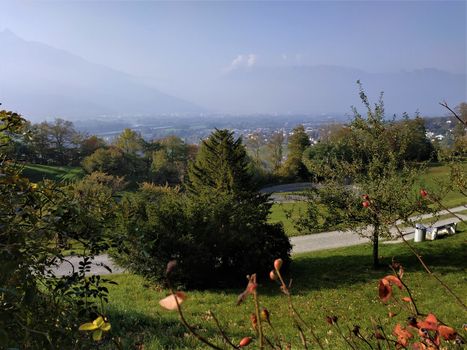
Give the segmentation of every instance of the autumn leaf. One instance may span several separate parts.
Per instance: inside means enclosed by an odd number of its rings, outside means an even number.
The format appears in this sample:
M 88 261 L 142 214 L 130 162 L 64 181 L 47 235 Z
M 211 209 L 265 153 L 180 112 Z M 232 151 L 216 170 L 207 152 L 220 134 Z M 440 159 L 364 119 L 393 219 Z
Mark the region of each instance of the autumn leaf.
M 439 335 L 445 339 L 446 340 L 453 340 L 456 338 L 457 332 L 452 328 L 447 326 L 441 325 L 438 328 Z
M 413 336 L 409 331 L 405 329 L 398 323 L 395 327 L 393 331 L 393 333 L 398 339 L 398 343 L 403 346 L 406 347 L 408 344 L 408 340 L 414 337 Z
M 172 294 L 159 301 L 160 306 L 168 310 L 172 311 L 177 310 L 177 301 L 179 306 L 181 304 L 186 300 L 187 296 L 184 292 L 179 291 L 174 294 Z

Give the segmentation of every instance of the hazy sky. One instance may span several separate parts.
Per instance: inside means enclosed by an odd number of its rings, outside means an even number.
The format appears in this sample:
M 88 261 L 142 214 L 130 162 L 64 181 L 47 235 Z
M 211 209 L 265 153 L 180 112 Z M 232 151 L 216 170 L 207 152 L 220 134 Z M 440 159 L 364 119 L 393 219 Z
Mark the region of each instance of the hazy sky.
M 196 99 L 200 82 L 214 81 L 239 68 L 282 65 L 310 65 L 323 64 L 353 67 L 372 72 L 390 72 L 432 67 L 455 73 L 466 73 L 466 1 L 289 1 L 285 2 L 215 1 L 204 2 L 116 1 L 15 1 L 0 1 L 0 30 L 7 28 L 26 40 L 38 41 L 71 52 L 91 61 L 144 78 L 147 82 L 179 96 Z

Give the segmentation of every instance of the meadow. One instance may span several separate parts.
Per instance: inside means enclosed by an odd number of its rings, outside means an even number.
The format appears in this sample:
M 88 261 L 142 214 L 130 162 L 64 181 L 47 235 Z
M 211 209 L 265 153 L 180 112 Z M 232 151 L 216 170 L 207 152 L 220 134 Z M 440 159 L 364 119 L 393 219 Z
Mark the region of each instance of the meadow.
M 271 213 L 269 217 L 270 222 L 281 222 L 284 226 L 285 231 L 289 237 L 305 234 L 298 231 L 294 226 L 294 220 L 303 215 L 306 211 L 306 203 L 299 201 L 287 201 L 280 203 L 274 203 L 271 209 Z M 450 169 L 448 165 L 433 164 L 435 165 L 428 166 L 425 173 L 420 178 L 419 182 L 416 186 L 417 189 L 422 188 L 432 189 L 438 191 L 449 183 L 450 177 Z M 448 189 L 447 193 L 443 193 L 443 198 L 441 202 L 445 207 L 449 208 L 467 204 L 467 198 L 453 189 Z M 287 199 L 287 195 L 296 195 L 300 193 L 286 193 L 284 199 Z M 467 173 L 467 163 L 462 163 L 466 173 Z M 425 220 L 424 223 L 429 223 L 431 220 Z M 443 216 L 443 218 L 447 218 L 451 216 Z
M 33 182 L 37 182 L 41 181 L 45 179 L 59 182 L 66 181 L 73 181 L 82 178 L 85 174 L 83 169 L 79 167 L 61 166 L 56 166 L 36 164 L 26 164 L 24 166 L 22 174 L 27 177 Z
M 362 245 L 303 254 L 294 256 L 289 277 L 293 279 L 292 290 L 295 305 L 307 322 L 311 323 L 326 349 L 348 349 L 332 326 L 326 322 L 326 316 L 337 316 L 343 332 L 347 334 L 356 324 L 360 325 L 364 334 L 372 333 L 372 321 L 381 322 L 389 335 L 397 321 L 405 325 L 408 313 L 394 304 L 384 305 L 378 298 L 378 280 L 391 272 L 388 265 L 393 258 L 402 263 L 405 269 L 404 281 L 408 284 L 422 313 L 434 313 L 444 322 L 454 327 L 465 337 L 462 327 L 467 315 L 465 311 L 434 279 L 429 277 L 406 246 L 402 244 L 381 244 L 380 252 L 383 267 L 376 271 L 371 268 L 371 249 L 369 245 Z M 112 334 L 120 337 L 126 349 L 134 348 L 135 344 L 144 345 L 144 349 L 205 349 L 203 345 L 191 336 L 179 321 L 177 313 L 164 310 L 157 303 L 169 292 L 152 285 L 140 277 L 132 274 L 121 274 L 110 277 L 119 284 L 110 288 L 110 301 L 108 313 L 112 327 Z M 235 305 L 238 294 L 243 291 L 239 289 L 190 291 L 183 307 L 186 316 L 201 334 L 222 345 L 222 340 L 209 311 L 214 313 L 229 336 L 236 342 L 246 336 L 254 336 L 250 321 L 250 315 L 254 310 L 252 297 L 239 307 Z M 465 291 L 467 260 L 467 224 L 461 224 L 459 234 L 435 241 L 416 244 L 417 248 L 433 271 L 466 302 Z M 300 339 L 289 318 L 286 300 L 275 283 L 264 276 L 259 276 L 260 303 L 270 311 L 272 324 L 295 348 L 299 348 Z M 387 317 L 389 310 L 397 315 L 392 318 Z

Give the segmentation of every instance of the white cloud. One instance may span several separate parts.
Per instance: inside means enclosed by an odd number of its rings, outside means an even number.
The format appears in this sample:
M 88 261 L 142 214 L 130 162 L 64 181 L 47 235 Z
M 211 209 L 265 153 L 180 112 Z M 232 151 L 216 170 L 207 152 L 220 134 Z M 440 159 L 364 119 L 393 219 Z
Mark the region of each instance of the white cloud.
M 247 67 L 251 67 L 255 65 L 257 60 L 257 56 L 254 54 L 250 54 L 249 56 L 248 54 L 247 63 L 246 61 Z
M 249 68 L 254 66 L 257 62 L 257 55 L 252 53 L 248 54 L 241 54 L 236 56 L 230 64 L 225 70 L 228 72 L 243 67 Z

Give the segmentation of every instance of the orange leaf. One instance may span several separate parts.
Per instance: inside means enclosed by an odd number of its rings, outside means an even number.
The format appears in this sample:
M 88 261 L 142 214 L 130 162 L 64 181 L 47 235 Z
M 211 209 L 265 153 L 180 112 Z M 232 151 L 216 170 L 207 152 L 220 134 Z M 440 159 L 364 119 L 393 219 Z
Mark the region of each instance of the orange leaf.
M 184 292 L 179 291 L 174 294 L 170 295 L 159 301 L 160 306 L 168 310 L 177 310 L 177 300 L 179 305 L 183 303 L 184 300 L 186 300 L 187 296 Z
M 255 291 L 257 287 L 256 278 L 256 274 L 252 274 L 254 275 L 248 276 L 248 283 L 246 289 L 238 296 L 237 301 L 237 305 L 239 305 L 244 301 L 245 301 L 247 297 Z
M 446 340 L 453 340 L 456 338 L 457 332 L 452 328 L 447 326 L 441 325 L 438 327 L 438 331 L 441 337 L 442 337 Z
M 418 322 L 417 325 L 418 328 L 421 329 L 431 330 L 436 331 L 438 328 L 438 322 L 436 316 L 430 313 L 431 314 L 428 314 L 424 321 Z
M 391 298 L 392 294 L 392 288 L 390 284 L 387 280 L 383 278 L 379 282 L 379 297 L 381 300 L 381 301 L 385 303 Z
M 412 299 L 410 297 L 404 297 L 400 299 L 405 302 L 410 302 L 408 303 L 412 302 Z
M 413 336 L 410 332 L 405 329 L 398 323 L 395 327 L 392 333 L 398 337 L 398 343 L 405 347 L 408 345 L 408 339 L 412 338 Z
M 392 284 L 394 284 L 398 286 L 400 290 L 403 286 L 400 280 L 397 276 L 391 275 L 387 275 L 389 276 L 383 277 Z

